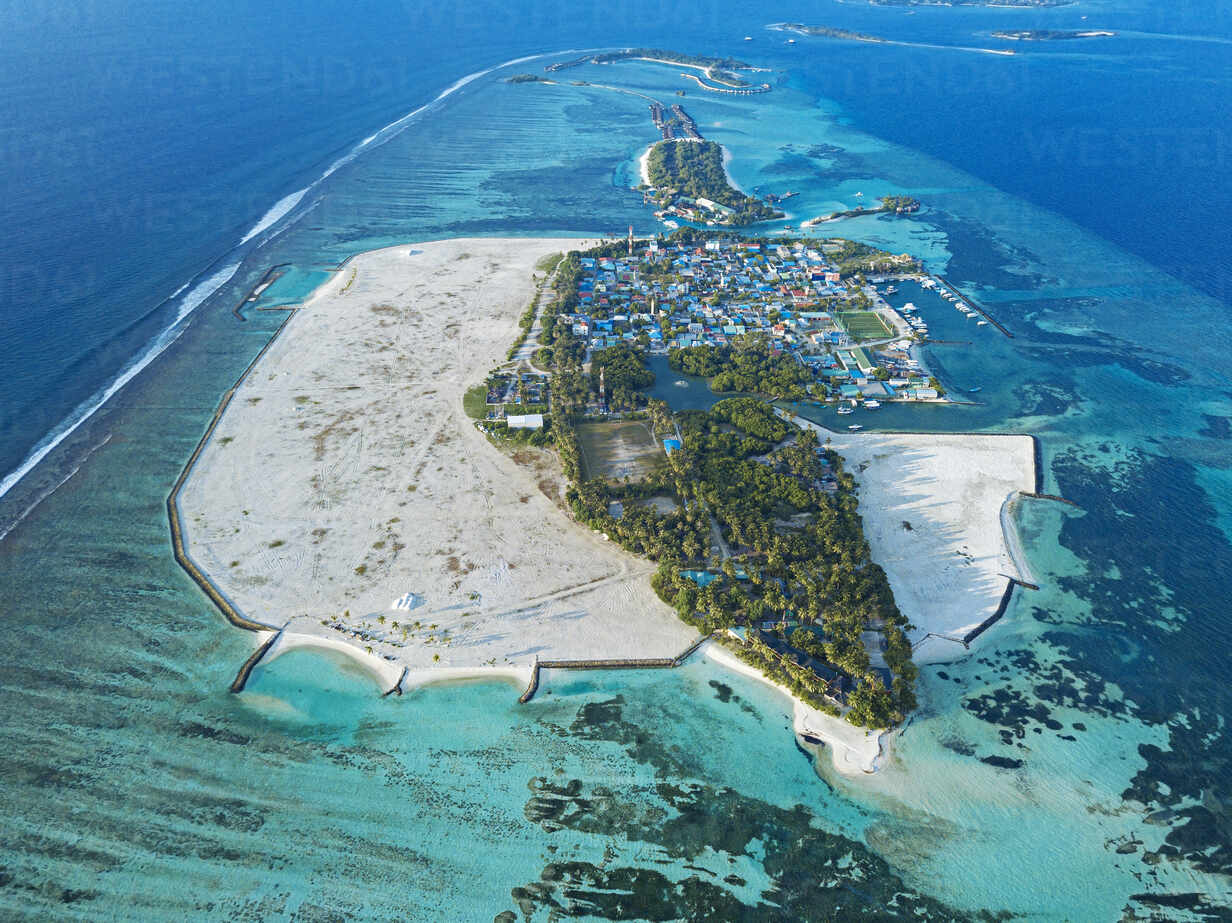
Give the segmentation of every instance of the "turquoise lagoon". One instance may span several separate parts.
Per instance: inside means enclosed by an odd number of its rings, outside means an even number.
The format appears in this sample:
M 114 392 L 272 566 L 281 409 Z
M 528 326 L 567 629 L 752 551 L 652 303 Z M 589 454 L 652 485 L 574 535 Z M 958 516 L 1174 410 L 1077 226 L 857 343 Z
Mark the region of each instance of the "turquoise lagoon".
M 163 502 L 222 392 L 271 335 L 280 315 L 253 311 L 240 323 L 230 310 L 272 264 L 294 267 L 265 294 L 265 305 L 293 303 L 348 254 L 398 242 L 480 234 L 547 235 L 656 230 L 630 183 L 638 154 L 655 138 L 642 98 L 568 82 L 589 79 L 672 100 L 681 83 L 670 67 L 630 64 L 565 70 L 561 86 L 507 85 L 495 74 L 478 79 L 310 188 L 296 209 L 262 235 L 228 283 L 152 367 L 78 433 L 72 460 L 44 466 L 5 499 L 10 520 L 33 507 L 0 544 L 7 629 L 2 709 L 7 741 L 0 903 L 4 916 L 73 918 L 396 919 L 712 919 L 957 918 L 1002 912 L 1033 919 L 1118 919 L 1124 910 L 1184 918 L 1219 915 L 1229 899 L 1229 767 L 1225 572 L 1231 567 L 1226 307 L 1059 216 L 1011 197 L 942 162 L 860 132 L 791 70 L 773 74 L 776 92 L 747 101 L 689 93 L 684 103 L 707 135 L 733 151 L 732 175 L 744 188 L 793 189 L 793 221 L 891 191 L 917 194 L 927 209 L 909 219 L 862 219 L 824 229 L 918 255 L 986 306 L 1015 336 L 964 326 L 973 345 L 931 347 L 927 358 L 946 382 L 983 387 L 972 407 L 884 409 L 860 421 L 893 429 L 1027 431 L 1041 437 L 1045 488 L 1079 504 L 1024 503 L 1019 523 L 1041 591 L 1021 594 L 965 660 L 922 670 L 920 709 L 897 738 L 889 766 L 871 779 L 843 780 L 794 743 L 787 702 L 772 690 L 699 660 L 676 671 L 550 675 L 538 698 L 522 707 L 507 684 L 448 685 L 384 700 L 370 679 L 324 655 L 298 650 L 257 669 L 245 694 L 225 691 L 253 641 L 227 626 L 171 560 Z

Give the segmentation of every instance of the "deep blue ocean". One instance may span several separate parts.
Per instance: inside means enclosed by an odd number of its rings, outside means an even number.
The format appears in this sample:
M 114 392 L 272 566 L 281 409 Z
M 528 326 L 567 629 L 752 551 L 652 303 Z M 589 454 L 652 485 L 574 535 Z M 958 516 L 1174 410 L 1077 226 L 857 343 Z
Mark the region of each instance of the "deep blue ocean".
M 7 638 L 0 650 L 0 919 L 556 919 L 952 919 L 998 914 L 1035 919 L 1228 919 L 1232 890 L 1232 698 L 1227 683 L 1232 617 L 1232 233 L 1232 7 L 1225 3 L 1080 2 L 1050 10 L 815 3 L 659 3 L 179 2 L 0 3 L 0 607 Z M 952 309 L 915 295 L 936 337 L 976 343 L 931 348 L 929 362 L 950 385 L 984 389 L 972 408 L 883 407 L 876 424 L 892 429 L 1026 431 L 1040 436 L 1045 488 L 1079 505 L 1025 504 L 1019 523 L 1041 590 L 1020 596 L 965 660 L 921 671 L 922 707 L 898 740 L 895 770 L 858 784 L 835 777 L 794 747 L 787 706 L 775 693 L 699 662 L 665 675 L 557 676 L 530 707 L 503 686 L 444 687 L 385 701 L 363 680 L 317 654 L 292 653 L 256 671 L 250 693 L 225 691 L 252 638 L 229 627 L 172 560 L 165 497 L 223 393 L 271 335 L 279 317 L 231 310 L 273 265 L 286 265 L 264 303 L 295 303 L 351 253 L 397 242 L 477 235 L 570 235 L 656 227 L 631 185 L 637 156 L 655 137 L 641 99 L 592 88 L 509 85 L 502 77 L 544 64 L 516 59 L 628 44 L 734 56 L 767 69 L 774 91 L 751 102 L 689 92 L 686 103 L 707 135 L 730 148 L 737 183 L 797 190 L 796 218 L 899 190 L 925 203 L 911 220 L 856 219 L 833 232 L 916 254 L 986 306 L 1015 336 L 972 335 Z M 672 68 L 628 63 L 575 74 L 663 97 L 686 85 Z M 895 40 L 882 44 L 787 36 L 764 27 L 783 20 L 838 27 Z M 1011 44 L 988 33 L 1008 29 L 1110 29 L 1115 38 Z

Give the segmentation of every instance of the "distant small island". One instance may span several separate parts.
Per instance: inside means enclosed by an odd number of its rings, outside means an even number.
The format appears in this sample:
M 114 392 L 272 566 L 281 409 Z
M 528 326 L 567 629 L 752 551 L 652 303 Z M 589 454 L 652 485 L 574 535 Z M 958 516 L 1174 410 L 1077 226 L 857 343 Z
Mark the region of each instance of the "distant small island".
M 554 82 L 538 75 L 525 73 L 518 73 L 507 78 L 506 82 L 514 84 L 523 83 L 550 83 Z
M 712 85 L 693 75 L 687 75 L 697 83 L 700 88 L 708 91 L 736 95 L 749 95 L 767 92 L 772 88 L 766 83 L 752 84 L 741 77 L 736 71 L 753 69 L 751 65 L 730 57 L 721 58 L 686 54 L 663 49 L 639 47 L 588 55 L 547 65 L 543 68 L 549 73 L 584 64 L 607 64 L 630 60 L 635 60 L 674 65 L 701 71 L 706 79 L 712 81 Z
M 821 37 L 850 40 L 874 43 L 886 43 L 890 41 L 880 36 L 845 29 L 822 26 L 811 26 L 800 23 L 777 23 L 777 28 L 782 31 L 788 31 L 814 37 Z
M 1117 33 L 1105 30 L 1018 30 L 1014 31 L 995 31 L 991 33 L 993 37 L 1006 40 L 1025 41 L 1044 41 L 1078 39 L 1102 37 L 1114 37 Z
M 644 158 L 643 181 L 658 208 L 657 217 L 677 216 L 716 225 L 740 226 L 783 217 L 783 213 L 774 209 L 755 197 L 747 195 L 730 185 L 725 168 L 723 147 L 716 142 L 701 140 L 666 140 L 653 145 Z
M 872 208 L 864 207 L 831 213 L 802 222 L 801 227 L 811 227 L 825 222 L 847 218 L 851 218 L 884 213 L 892 213 L 896 215 L 911 214 L 919 210 L 920 204 L 918 200 L 908 196 L 886 196 L 881 198 L 877 207 Z
M 1071 5 L 1075 0 L 867 0 L 871 5 L 894 6 L 967 6 L 990 7 L 1034 8 L 1047 8 Z

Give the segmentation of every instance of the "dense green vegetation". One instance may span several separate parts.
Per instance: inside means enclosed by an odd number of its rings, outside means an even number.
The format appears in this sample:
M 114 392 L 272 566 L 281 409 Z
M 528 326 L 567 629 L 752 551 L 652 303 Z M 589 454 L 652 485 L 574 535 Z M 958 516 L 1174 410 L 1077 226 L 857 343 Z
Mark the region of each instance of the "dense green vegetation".
M 638 345 L 627 342 L 593 352 L 586 367 L 586 345 L 556 313 L 577 310 L 582 254 L 570 251 L 557 262 L 552 304 L 545 313 L 538 361 L 551 368 L 552 411 L 544 430 L 511 430 L 503 423 L 482 424 L 494 441 L 554 446 L 571 485 L 566 497 L 577 520 L 660 565 L 652 583 L 657 593 L 687 622 L 706 632 L 738 627 L 748 632 L 745 644 L 728 639 L 741 657 L 812 705 L 863 726 L 882 727 L 898 721 L 915 706 L 913 686 L 916 673 L 905 628 L 883 570 L 871 560 L 858 511 L 853 477 L 843 471 L 841 459 L 756 398 L 729 398 L 704 411 L 673 412 L 641 392 L 655 380 Z M 734 338 L 729 346 L 670 350 L 671 368 L 710 378 L 714 391 L 735 390 L 799 398 L 812 378 L 790 353 L 777 353 L 764 333 Z M 641 480 L 613 483 L 602 477 L 588 478 L 575 423 L 585 419 L 598 395 L 601 368 L 609 410 L 648 421 L 656 441 L 679 434 L 683 446 L 652 466 Z M 829 250 L 844 261 L 869 263 L 890 256 L 865 245 L 831 240 Z M 863 634 L 879 633 L 889 671 L 872 669 Z M 585 253 L 595 257 L 620 255 L 626 244 L 617 240 Z M 670 496 L 676 507 L 667 512 L 641 500 Z M 708 233 L 684 228 L 674 238 L 702 241 Z M 615 501 L 623 503 L 619 519 L 610 512 Z M 468 413 L 481 394 L 467 396 Z
M 781 27 L 786 31 L 790 31 L 814 37 L 824 37 L 876 43 L 881 43 L 887 41 L 883 37 L 844 29 L 824 26 L 810 26 L 798 23 L 784 23 Z
M 920 206 L 919 201 L 912 197 L 908 196 L 884 196 L 880 200 L 883 210 L 889 211 L 893 211 L 897 214 L 905 214 L 914 212 L 918 210 Z
M 538 75 L 525 73 L 520 73 L 509 77 L 506 82 L 515 84 L 522 83 L 549 82 L 546 78 Z
M 655 374 L 645 365 L 643 352 L 633 345 L 621 344 L 592 352 L 591 362 L 590 388 L 597 396 L 600 383 L 600 370 L 603 370 L 608 406 L 611 411 L 630 410 L 645 406 L 647 398 L 640 390 L 654 384 Z
M 896 608 L 884 571 L 869 558 L 851 476 L 842 471 L 840 458 L 819 446 L 813 431 L 798 432 L 759 400 L 744 398 L 721 401 L 709 411 L 687 411 L 673 416 L 660 401 L 651 404 L 651 418 L 659 434 L 680 430 L 684 446 L 668 456 L 668 463 L 639 483 L 614 485 L 600 478 L 581 482 L 576 449 L 566 436 L 558 437 L 562 460 L 573 481 L 567 497 L 578 520 L 610 536 L 628 550 L 660 562 L 653 586 L 685 621 L 705 631 L 750 625 L 750 642 L 740 653 L 818 707 L 834 713 L 838 708 L 827 678 L 828 665 L 852 678 L 849 721 L 866 726 L 888 726 L 915 706 L 912 688 L 915 672 L 904 630 L 906 620 Z M 883 629 L 893 678 L 890 689 L 872 669 L 860 634 L 871 627 Z M 679 508 L 666 514 L 631 501 L 655 495 L 674 496 Z M 704 588 L 683 572 L 706 569 L 718 576 Z M 828 472 L 838 480 L 834 494 L 821 489 L 821 480 Z M 608 512 L 612 501 L 626 501 L 619 520 Z M 777 626 L 767 631 L 758 627 L 767 621 Z
M 776 354 L 764 334 L 748 334 L 734 338 L 729 346 L 699 346 L 687 348 L 671 348 L 668 352 L 669 365 L 673 370 L 710 379 L 710 389 L 717 393 L 737 391 L 766 394 L 793 400 L 805 399 L 812 376 L 791 354 L 784 351 Z
M 775 210 L 757 198 L 745 195 L 729 185 L 723 164 L 722 147 L 713 141 L 663 141 L 653 146 L 648 161 L 648 175 L 651 185 L 667 194 L 670 190 L 692 199 L 705 198 L 731 209 L 733 213 L 728 224 L 741 225 L 782 217 L 782 213 Z

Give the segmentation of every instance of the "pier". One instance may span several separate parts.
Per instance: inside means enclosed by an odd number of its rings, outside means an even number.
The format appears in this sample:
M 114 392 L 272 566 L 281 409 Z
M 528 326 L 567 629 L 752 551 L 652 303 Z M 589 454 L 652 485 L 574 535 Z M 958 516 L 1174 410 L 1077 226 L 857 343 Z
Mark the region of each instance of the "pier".
M 692 80 L 702 89 L 711 92 L 737 96 L 751 96 L 770 92 L 772 88 L 769 84 L 764 83 L 756 86 L 735 87 L 723 86 L 718 86 L 708 83 L 701 78 L 694 74 L 682 73 L 682 77 Z
M 976 311 L 1008 338 L 1014 338 L 1014 334 L 992 316 L 981 306 L 977 304 L 942 277 L 934 276 L 937 282 L 971 310 Z
M 700 141 L 704 139 L 697 126 L 695 121 L 680 104 L 671 105 L 670 117 L 664 106 L 657 101 L 650 103 L 649 109 L 652 121 L 664 140 L 673 140 L 677 138 Z
M 612 659 L 558 660 L 537 660 L 533 667 L 529 684 L 518 700 L 520 704 L 526 704 L 533 698 L 539 687 L 541 669 L 597 670 L 638 669 L 671 669 L 679 666 L 701 647 L 713 635 L 702 635 L 681 653 L 671 658 Z

